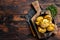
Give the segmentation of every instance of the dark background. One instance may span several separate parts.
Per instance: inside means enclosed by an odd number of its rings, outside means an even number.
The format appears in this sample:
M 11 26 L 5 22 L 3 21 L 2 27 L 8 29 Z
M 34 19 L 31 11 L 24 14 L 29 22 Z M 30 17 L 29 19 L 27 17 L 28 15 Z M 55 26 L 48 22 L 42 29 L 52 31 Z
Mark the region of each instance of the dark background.
M 38 40 L 38 39 L 33 37 L 31 33 L 30 29 L 27 23 L 25 18 L 23 17 L 22 19 L 22 16 L 26 16 L 24 15 L 28 14 L 29 10 L 30 12 L 31 7 L 32 6 L 30 6 L 33 1 L 36 1 L 34 0 L 0 0 L 0 40 Z M 60 40 L 60 17 L 59 19 L 60 15 L 60 0 L 38 0 L 42 8 L 45 9 L 48 5 L 55 4 L 57 8 L 58 12 L 58 13 L 55 19 L 57 26 L 58 24 L 58 30 L 59 28 L 57 35 L 53 37 L 49 38 L 49 40 Z M 11 19 L 15 19 L 11 17 L 13 16 L 17 18 L 14 18 L 19 20 L 20 18 L 20 21 L 18 22 L 12 22 Z M 2 17 L 2 18 L 1 19 L 1 17 Z

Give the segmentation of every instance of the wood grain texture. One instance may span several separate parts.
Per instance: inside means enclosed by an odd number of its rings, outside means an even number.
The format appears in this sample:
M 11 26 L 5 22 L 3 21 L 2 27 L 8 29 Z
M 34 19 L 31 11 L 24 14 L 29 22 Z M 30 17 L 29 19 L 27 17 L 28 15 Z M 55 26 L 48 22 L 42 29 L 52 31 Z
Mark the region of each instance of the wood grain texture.
M 3 32 L 5 31 L 0 30 L 0 40 L 38 40 L 38 39 L 33 37 L 30 30 L 29 26 L 24 17 L 20 19 L 25 19 L 20 21 L 21 22 L 12 22 L 9 20 L 4 21 L 6 22 L 6 25 L 5 25 L 8 29 L 8 32 Z M 0 0 L 0 15 L 5 16 L 4 19 L 6 17 L 10 18 L 7 16 L 11 15 L 15 15 L 20 16 L 18 15 L 22 16 L 28 14 L 29 10 L 30 12 L 31 7 L 32 6 L 30 6 L 33 1 L 36 1 L 34 0 Z M 54 3 L 59 3 L 60 6 L 60 0 L 39 0 L 39 2 L 42 8 L 44 9 L 49 5 L 53 4 Z M 60 7 L 57 6 L 58 13 L 56 18 L 55 19 L 56 22 L 58 26 L 58 28 L 60 28 Z M 48 39 L 49 40 L 60 40 L 60 29 L 59 29 L 57 35 Z M 3 27 L 3 24 L 1 24 L 2 25 Z M 9 21 L 10 21 L 10 22 L 9 23 Z M 0 27 L 1 27 L 1 26 L 0 25 Z

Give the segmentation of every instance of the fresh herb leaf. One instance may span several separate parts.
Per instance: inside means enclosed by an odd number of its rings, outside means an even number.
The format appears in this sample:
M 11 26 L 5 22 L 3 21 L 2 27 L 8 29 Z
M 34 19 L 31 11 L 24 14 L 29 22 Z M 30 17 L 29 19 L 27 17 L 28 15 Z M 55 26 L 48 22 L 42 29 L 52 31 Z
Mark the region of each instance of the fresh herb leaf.
M 53 5 L 51 5 L 47 7 L 46 10 L 50 10 L 52 16 L 54 19 L 57 13 L 57 8 Z

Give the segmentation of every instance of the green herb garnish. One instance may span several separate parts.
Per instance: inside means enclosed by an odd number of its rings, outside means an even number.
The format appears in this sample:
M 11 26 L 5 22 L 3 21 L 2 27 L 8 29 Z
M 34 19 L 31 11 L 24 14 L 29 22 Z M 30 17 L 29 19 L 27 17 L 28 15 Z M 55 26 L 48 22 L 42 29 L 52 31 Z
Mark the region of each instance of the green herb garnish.
M 53 5 L 51 5 L 47 7 L 46 10 L 50 10 L 52 16 L 54 19 L 57 13 L 57 8 Z

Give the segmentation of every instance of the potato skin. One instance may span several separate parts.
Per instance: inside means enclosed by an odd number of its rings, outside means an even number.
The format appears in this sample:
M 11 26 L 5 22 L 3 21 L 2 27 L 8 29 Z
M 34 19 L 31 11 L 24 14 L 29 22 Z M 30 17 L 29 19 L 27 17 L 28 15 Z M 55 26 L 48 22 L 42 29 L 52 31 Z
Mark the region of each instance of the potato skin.
M 40 22 L 44 19 L 42 18 L 44 17 L 41 16 L 37 17 L 36 21 L 39 22 Z

